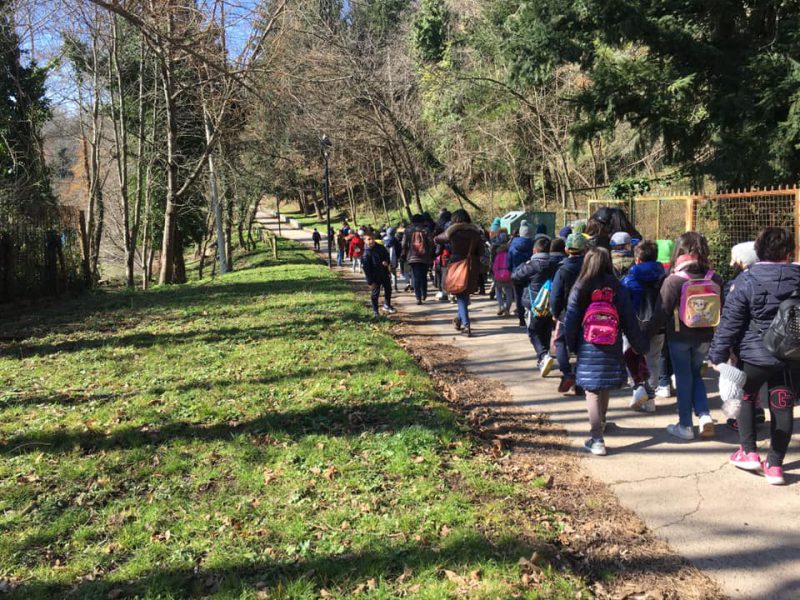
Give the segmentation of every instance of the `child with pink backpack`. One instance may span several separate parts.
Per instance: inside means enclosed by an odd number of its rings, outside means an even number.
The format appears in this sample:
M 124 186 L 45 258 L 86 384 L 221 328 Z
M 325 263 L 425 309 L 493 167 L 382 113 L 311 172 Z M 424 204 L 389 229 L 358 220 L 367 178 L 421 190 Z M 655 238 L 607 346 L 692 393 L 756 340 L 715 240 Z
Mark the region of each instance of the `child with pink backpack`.
M 511 278 L 511 272 L 508 266 L 508 234 L 501 233 L 496 236 L 497 249 L 492 268 L 496 300 L 498 304 L 497 316 L 508 316 L 512 305 L 515 299 L 514 287 Z
M 676 380 L 679 423 L 668 425 L 667 430 L 669 434 L 684 440 L 695 439 L 692 413 L 698 417 L 699 436 L 705 438 L 714 437 L 714 423 L 709 411 L 707 395 L 702 373 L 703 365 L 715 328 L 719 324 L 722 304 L 721 292 L 724 281 L 711 268 L 707 240 L 697 232 L 686 232 L 678 238 L 671 263 L 671 273 L 665 280 L 660 291 L 663 313 L 661 317 L 665 325 L 667 343 Z
M 648 344 L 639 327 L 629 294 L 620 284 L 615 274 L 610 252 L 602 247 L 594 247 L 587 251 L 580 274 L 570 294 L 565 321 L 565 338 L 569 349 L 577 355 L 576 384 L 585 389 L 591 436 L 584 444 L 585 449 L 595 455 L 601 456 L 607 454 L 603 435 L 611 390 L 620 388 L 627 380 L 627 371 L 624 363 L 622 337 L 625 335 L 634 351 L 642 355 L 647 353 Z

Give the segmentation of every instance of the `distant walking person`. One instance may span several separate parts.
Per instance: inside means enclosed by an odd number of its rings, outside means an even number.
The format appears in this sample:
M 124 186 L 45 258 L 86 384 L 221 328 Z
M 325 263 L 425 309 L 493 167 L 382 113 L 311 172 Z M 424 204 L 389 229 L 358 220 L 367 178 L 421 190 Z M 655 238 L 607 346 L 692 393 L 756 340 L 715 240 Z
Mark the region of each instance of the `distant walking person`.
M 318 251 L 321 249 L 321 235 L 316 228 L 315 228 L 312 235 L 313 245 L 314 243 L 314 249 Z
M 472 223 L 469 214 L 464 209 L 458 209 L 452 213 L 451 224 L 446 231 L 435 238 L 435 243 L 448 246 L 452 254 L 449 261 L 445 284 L 446 291 L 455 295 L 458 307 L 458 315 L 453 322 L 456 329 L 463 332 L 466 336 L 471 337 L 471 327 L 468 307 L 470 294 L 475 293 L 478 288 L 478 275 L 480 264 L 480 257 L 483 253 L 483 241 L 480 229 Z M 453 273 L 458 273 L 460 277 L 455 277 Z M 456 290 L 452 285 L 458 285 Z
M 417 303 L 421 304 L 427 299 L 428 271 L 433 263 L 434 251 L 434 245 L 433 238 L 422 215 L 418 214 L 412 217 L 410 227 L 406 230 L 403 242 L 402 254 L 406 263 L 410 265 L 412 273 L 412 281 Z

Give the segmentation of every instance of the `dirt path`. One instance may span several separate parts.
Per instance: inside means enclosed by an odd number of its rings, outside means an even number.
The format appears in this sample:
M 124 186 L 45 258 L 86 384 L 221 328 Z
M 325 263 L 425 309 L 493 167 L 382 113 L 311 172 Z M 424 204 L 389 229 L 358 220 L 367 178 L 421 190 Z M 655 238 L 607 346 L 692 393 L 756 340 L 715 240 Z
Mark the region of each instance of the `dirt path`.
M 788 486 L 770 487 L 761 477 L 738 471 L 727 464 L 727 458 L 738 443 L 736 435 L 720 424 L 715 441 L 676 442 L 665 433 L 666 424 L 676 421 L 675 399 L 659 399 L 655 415 L 633 412 L 627 409 L 628 393 L 622 391 L 613 398 L 608 420 L 613 424 L 605 436 L 610 455 L 603 458 L 582 456 L 581 463 L 587 472 L 613 489 L 623 506 L 635 511 L 647 525 L 683 556 L 719 582 L 725 594 L 737 598 L 800 598 L 800 456 L 798 438 L 793 439 L 786 465 Z M 468 339 L 455 335 L 450 322 L 455 313 L 454 305 L 434 303 L 416 306 L 411 295 L 400 293 L 394 305 L 405 315 L 405 321 L 415 328 L 416 335 L 427 337 L 432 343 L 451 344 L 463 350 L 465 367 L 472 376 L 503 381 L 511 397 L 502 396 L 502 410 L 524 419 L 544 413 L 566 428 L 571 443 L 577 452 L 587 435 L 588 425 L 583 399 L 557 394 L 558 372 L 543 380 L 536 371 L 530 344 L 514 318 L 497 318 L 495 303 L 484 297 L 475 297 L 470 308 L 475 337 Z M 283 226 L 283 237 L 311 244 L 310 233 Z M 711 401 L 713 416 L 725 423 L 716 398 Z M 262 214 L 259 220 L 268 227 L 277 229 L 276 221 Z M 760 447 L 766 447 L 767 425 L 760 431 Z

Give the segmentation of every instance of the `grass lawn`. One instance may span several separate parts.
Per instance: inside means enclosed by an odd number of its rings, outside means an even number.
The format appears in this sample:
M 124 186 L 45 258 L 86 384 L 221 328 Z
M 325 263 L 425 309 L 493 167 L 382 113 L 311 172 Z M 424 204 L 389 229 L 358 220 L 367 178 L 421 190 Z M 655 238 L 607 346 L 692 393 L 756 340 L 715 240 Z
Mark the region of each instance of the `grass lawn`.
M 57 305 L 0 317 L 0 596 L 15 598 L 242 598 L 393 597 L 574 598 L 589 595 L 579 577 L 541 562 L 533 574 L 521 557 L 530 558 L 539 543 L 559 535 L 558 527 L 528 523 L 521 508 L 530 488 L 502 479 L 495 461 L 437 395 L 430 379 L 392 339 L 388 322 L 371 322 L 364 298 L 298 247 L 282 242 L 280 262 L 260 252 L 240 258 L 237 271 L 220 279 L 141 292 L 101 291 Z

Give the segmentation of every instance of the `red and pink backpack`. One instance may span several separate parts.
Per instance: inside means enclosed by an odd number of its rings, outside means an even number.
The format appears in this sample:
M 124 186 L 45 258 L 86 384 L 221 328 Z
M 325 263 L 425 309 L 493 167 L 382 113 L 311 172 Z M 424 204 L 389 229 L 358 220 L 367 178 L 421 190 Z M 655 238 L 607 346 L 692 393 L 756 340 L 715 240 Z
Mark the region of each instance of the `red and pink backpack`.
M 591 301 L 584 315 L 583 322 L 583 337 L 586 342 L 598 345 L 615 345 L 619 336 L 619 315 L 614 302 L 614 292 L 610 287 L 592 291 Z
M 507 283 L 511 281 L 511 271 L 507 268 L 508 260 L 508 251 L 501 251 L 496 254 L 493 265 L 493 277 L 496 282 L 503 283 Z

